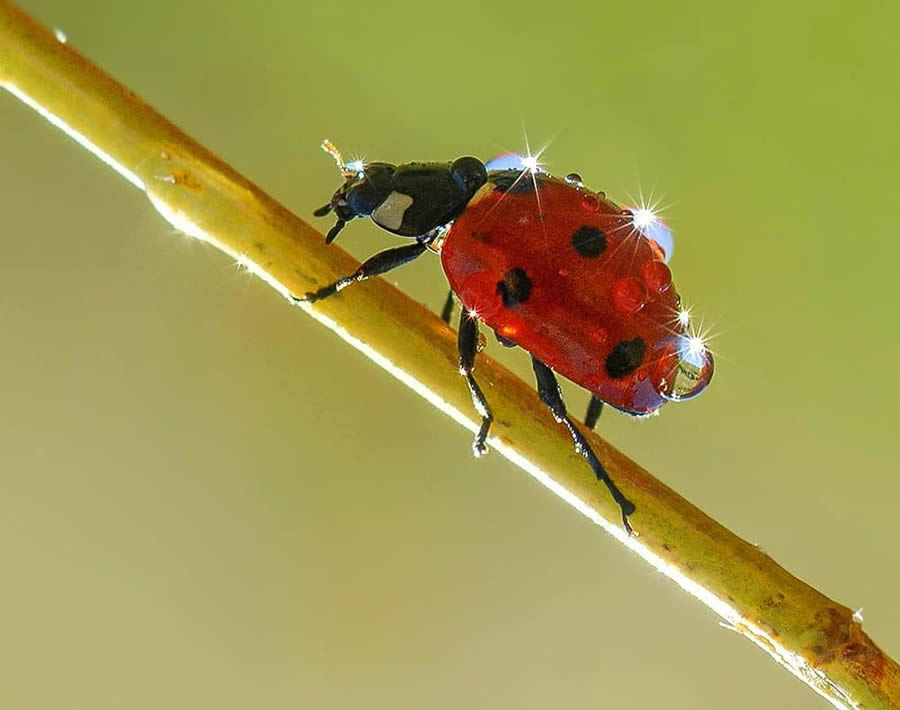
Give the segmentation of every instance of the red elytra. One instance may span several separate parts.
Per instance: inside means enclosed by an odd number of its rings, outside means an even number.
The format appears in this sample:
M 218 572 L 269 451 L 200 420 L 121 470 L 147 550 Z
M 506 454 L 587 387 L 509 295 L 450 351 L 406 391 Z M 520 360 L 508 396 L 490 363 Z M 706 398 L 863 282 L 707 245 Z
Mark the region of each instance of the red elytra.
M 584 387 L 612 406 L 637 416 L 653 413 L 669 399 L 685 399 L 701 391 L 712 377 L 713 361 L 707 349 L 688 333 L 680 319 L 681 303 L 661 248 L 635 225 L 633 215 L 605 197 L 575 184 L 540 173 L 522 173 L 514 184 L 500 180 L 507 173 L 493 173 L 448 230 L 440 248 L 443 267 L 451 286 L 466 309 L 504 338 L 523 348 L 563 376 Z

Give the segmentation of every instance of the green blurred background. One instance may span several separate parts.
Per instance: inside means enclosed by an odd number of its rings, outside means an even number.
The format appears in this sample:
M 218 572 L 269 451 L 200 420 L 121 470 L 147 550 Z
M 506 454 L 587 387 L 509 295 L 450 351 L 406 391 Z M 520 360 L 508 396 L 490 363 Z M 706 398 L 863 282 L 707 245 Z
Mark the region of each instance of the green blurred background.
M 701 708 L 822 708 L 826 704 L 696 603 L 498 455 L 474 461 L 468 434 L 213 249 L 174 233 L 131 186 L 7 94 L 0 98 L 0 199 L 4 252 L 0 264 L 0 418 L 0 706 L 14 708 L 533 708 L 566 707 Z M 66 31 L 69 42 L 299 214 L 307 215 L 335 189 L 339 175 L 317 144 L 326 135 L 348 152 L 396 162 L 521 149 L 523 122 L 533 146 L 555 139 L 544 156 L 552 172 L 580 171 L 589 185 L 623 199 L 642 190 L 662 197 L 678 239 L 673 266 L 680 291 L 713 328 L 719 371 L 705 395 L 646 422 L 605 414 L 602 434 L 691 500 L 828 595 L 865 611 L 867 630 L 894 656 L 900 655 L 897 404 L 900 397 L 897 277 L 897 29 L 900 5 L 885 2 L 733 3 L 345 3 L 22 0 L 37 19 Z M 436 259 L 397 272 L 397 284 L 438 309 L 446 288 Z M 361 222 L 344 232 L 339 243 L 361 257 L 393 242 Z M 571 410 L 582 412 L 586 394 L 567 386 Z M 528 377 L 522 352 L 499 355 Z

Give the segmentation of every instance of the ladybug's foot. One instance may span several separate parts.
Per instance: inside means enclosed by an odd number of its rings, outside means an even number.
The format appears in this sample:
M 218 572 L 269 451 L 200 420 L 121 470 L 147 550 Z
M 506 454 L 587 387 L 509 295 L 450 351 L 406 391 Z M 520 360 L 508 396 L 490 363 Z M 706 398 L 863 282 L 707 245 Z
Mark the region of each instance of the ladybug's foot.
M 291 296 L 292 301 L 296 303 L 313 303 L 335 294 L 354 281 L 354 277 L 345 277 L 345 278 L 327 286 L 312 292 L 308 292 L 302 297 Z
M 568 415 L 555 374 L 547 365 L 532 356 L 533 366 L 536 377 L 539 395 L 542 401 L 550 410 L 556 421 L 565 425 L 572 439 L 575 451 L 585 458 L 598 480 L 604 483 L 621 510 L 624 529 L 630 536 L 634 533 L 627 517 L 635 512 L 635 505 L 622 494 L 599 460 L 582 433 L 574 424 Z
M 460 373 L 466 380 L 475 409 L 482 416 L 482 422 L 473 444 L 473 452 L 476 457 L 481 457 L 488 452 L 486 441 L 493 418 L 491 411 L 484 395 L 473 375 L 474 364 L 478 343 L 478 321 L 464 310 L 461 315 L 458 336 L 459 363 Z
M 485 443 L 492 420 L 489 412 L 487 417 L 483 416 L 481 427 L 474 440 L 472 445 L 473 453 L 476 458 L 480 458 L 488 453 L 489 449 Z
M 623 525 L 629 536 L 632 536 L 634 533 L 633 529 L 628 520 L 628 516 L 635 512 L 635 505 L 623 497 L 619 504 L 621 508 Z

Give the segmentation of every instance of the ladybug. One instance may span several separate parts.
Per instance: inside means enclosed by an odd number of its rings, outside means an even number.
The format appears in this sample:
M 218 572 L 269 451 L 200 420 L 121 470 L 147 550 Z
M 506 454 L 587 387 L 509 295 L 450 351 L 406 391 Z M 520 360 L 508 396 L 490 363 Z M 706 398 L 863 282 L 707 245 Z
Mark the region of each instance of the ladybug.
M 381 251 L 362 263 L 354 273 L 295 300 L 310 303 L 332 296 L 347 286 L 384 273 L 411 261 L 430 249 L 438 252 L 451 289 L 442 316 L 449 323 L 454 293 L 463 306 L 458 329 L 459 366 L 482 422 L 473 444 L 474 455 L 483 456 L 492 419 L 491 409 L 473 374 L 480 322 L 492 329 L 501 345 L 523 347 L 531 356 L 539 395 L 557 422 L 566 427 L 576 448 L 621 508 L 624 527 L 632 533 L 628 518 L 636 508 L 619 490 L 566 410 L 555 372 L 588 389 L 592 396 L 585 423 L 593 428 L 604 404 L 633 416 L 653 415 L 666 401 L 679 401 L 698 395 L 710 382 L 714 368 L 712 353 L 690 329 L 689 313 L 683 308 L 666 261 L 672 250 L 671 233 L 649 210 L 621 207 L 601 193 L 585 189 L 577 173 L 560 180 L 543 171 L 534 160 L 507 155 L 486 164 L 472 156 L 441 163 L 346 163 L 331 142 L 325 141 L 322 147 L 336 160 L 345 180 L 328 203 L 314 212 L 317 217 L 333 213 L 338 219 L 325 238 L 331 244 L 349 220 L 365 216 L 389 232 L 413 239 L 412 243 Z

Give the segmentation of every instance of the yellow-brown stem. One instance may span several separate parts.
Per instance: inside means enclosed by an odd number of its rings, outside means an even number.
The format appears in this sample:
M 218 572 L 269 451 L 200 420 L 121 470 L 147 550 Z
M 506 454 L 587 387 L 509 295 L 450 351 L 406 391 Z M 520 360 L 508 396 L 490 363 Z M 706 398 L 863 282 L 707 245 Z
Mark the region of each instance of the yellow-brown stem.
M 632 521 L 638 535 L 630 539 L 622 533 L 619 509 L 572 448 L 568 435 L 541 406 L 533 389 L 485 356 L 478 358 L 478 375 L 496 416 L 491 444 L 722 616 L 726 624 L 749 638 L 838 707 L 900 708 L 900 669 L 863 631 L 848 608 L 834 602 L 783 569 L 761 550 L 739 538 L 589 431 L 586 436 L 619 486 L 639 508 Z M 159 212 L 176 227 L 225 251 L 286 295 L 306 292 L 353 271 L 357 264 L 342 250 L 324 245 L 322 236 L 176 127 L 9 2 L 0 0 L 0 83 L 105 160 L 146 193 Z M 468 392 L 457 371 L 455 336 L 436 316 L 383 281 L 376 280 L 353 292 L 353 297 L 329 299 L 309 310 L 316 318 L 467 427 L 477 429 Z

